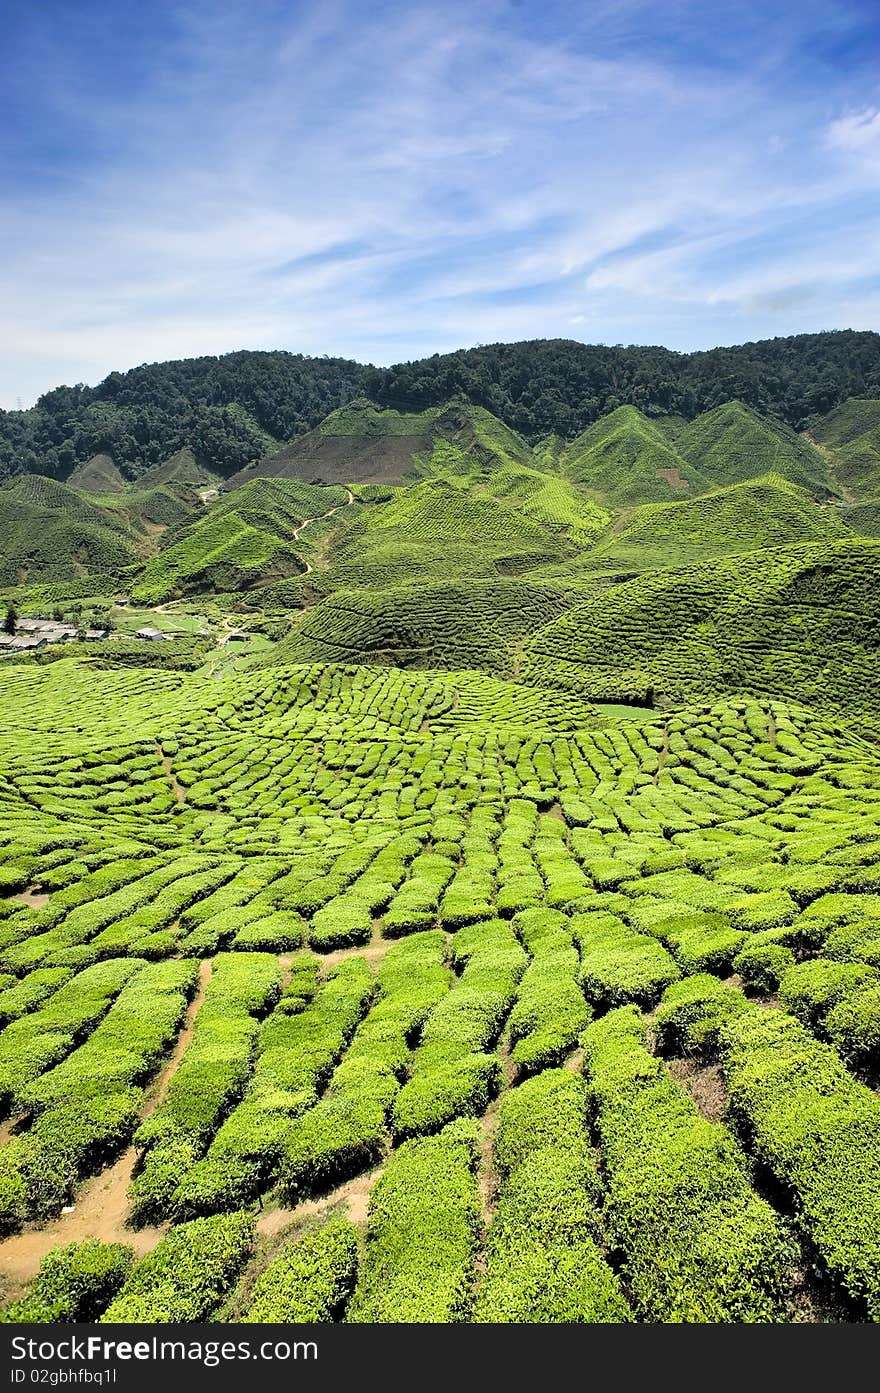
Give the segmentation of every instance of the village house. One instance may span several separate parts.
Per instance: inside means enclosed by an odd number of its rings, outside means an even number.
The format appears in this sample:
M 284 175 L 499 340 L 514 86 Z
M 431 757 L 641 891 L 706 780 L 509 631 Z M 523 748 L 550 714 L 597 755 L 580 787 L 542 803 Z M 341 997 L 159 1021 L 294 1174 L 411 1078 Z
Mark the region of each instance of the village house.
M 35 635 L 42 636 L 47 643 L 74 641 L 78 634 L 76 626 L 52 620 L 33 618 L 19 618 L 16 624 L 16 635 Z
M 0 651 L 7 652 L 33 651 L 44 647 L 50 641 L 44 634 L 18 634 L 14 636 L 3 633 L 0 636 Z

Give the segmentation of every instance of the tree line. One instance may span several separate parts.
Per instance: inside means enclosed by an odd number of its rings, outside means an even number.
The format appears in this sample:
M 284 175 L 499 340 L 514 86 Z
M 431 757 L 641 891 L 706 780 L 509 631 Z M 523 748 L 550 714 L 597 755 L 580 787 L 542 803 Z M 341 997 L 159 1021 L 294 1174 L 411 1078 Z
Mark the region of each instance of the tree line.
M 569 438 L 620 404 L 633 404 L 649 416 L 678 415 L 688 419 L 734 398 L 800 429 L 850 396 L 880 396 L 880 335 L 870 332 L 840 331 L 780 338 L 685 355 L 660 347 L 590 345 L 568 340 L 543 340 L 482 346 L 378 369 L 340 358 L 313 358 L 286 352 L 242 352 L 141 366 L 126 373 L 113 372 L 97 386 L 61 386 L 43 395 L 31 411 L 0 413 L 0 479 L 28 471 L 64 478 L 95 454 L 107 453 L 130 480 L 187 445 L 201 464 L 226 477 L 283 442 L 312 429 L 331 411 L 363 394 L 382 405 L 415 411 L 458 399 L 485 407 L 532 442 L 554 432 Z

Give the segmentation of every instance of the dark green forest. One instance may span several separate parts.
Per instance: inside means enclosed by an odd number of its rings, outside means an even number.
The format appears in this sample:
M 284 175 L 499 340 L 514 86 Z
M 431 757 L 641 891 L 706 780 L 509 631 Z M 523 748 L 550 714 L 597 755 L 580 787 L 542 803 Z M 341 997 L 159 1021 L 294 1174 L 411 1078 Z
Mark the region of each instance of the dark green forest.
M 331 410 L 349 401 L 363 389 L 365 369 L 354 362 L 333 358 L 310 358 L 291 353 L 241 351 L 218 357 L 202 357 L 141 366 L 126 373 L 113 372 L 97 386 L 61 386 L 43 395 L 31 411 L 0 413 L 0 478 L 31 471 L 64 479 L 76 465 L 101 452 L 111 456 L 124 475 L 132 479 L 188 445 L 199 463 L 225 476 L 268 452 L 274 441 L 286 441 L 311 429 Z
M 564 339 L 488 345 L 367 373 L 365 393 L 381 405 L 419 410 L 461 396 L 488 409 L 531 441 L 555 432 L 569 438 L 620 405 L 635 405 L 648 416 L 677 415 L 690 419 L 729 400 L 740 400 L 801 430 L 812 416 L 825 413 L 848 396 L 875 395 L 880 384 L 880 335 L 870 332 L 843 331 L 786 337 L 683 355 L 661 347 L 588 345 Z
M 679 415 L 688 419 L 735 398 L 798 429 L 852 396 L 880 396 L 880 335 L 870 332 L 841 331 L 781 338 L 686 355 L 663 348 L 590 345 L 563 339 L 489 345 L 380 369 L 337 358 L 312 358 L 286 352 L 242 352 L 149 365 L 111 374 L 97 386 L 61 386 L 45 394 L 30 411 L 0 413 L 0 479 L 31 471 L 61 478 L 99 452 L 110 455 L 124 475 L 133 480 L 183 447 L 190 447 L 198 463 L 226 477 L 285 442 L 314 428 L 328 412 L 362 394 L 382 405 L 418 410 L 459 398 L 488 409 L 533 442 L 553 432 L 569 438 L 620 405 L 632 404 L 649 416 Z

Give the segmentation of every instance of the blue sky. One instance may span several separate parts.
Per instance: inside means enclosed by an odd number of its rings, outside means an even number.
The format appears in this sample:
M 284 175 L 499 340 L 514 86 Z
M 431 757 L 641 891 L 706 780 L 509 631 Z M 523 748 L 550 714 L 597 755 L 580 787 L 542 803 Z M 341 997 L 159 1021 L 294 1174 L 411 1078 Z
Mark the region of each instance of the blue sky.
M 92 381 L 140 362 L 250 347 L 341 354 L 382 364 L 482 342 L 556 336 L 611 343 L 660 343 L 683 350 L 826 328 L 880 328 L 880 11 L 874 0 L 446 0 L 285 0 L 39 0 L 7 0 L 0 71 L 4 116 L 0 126 L 0 405 L 11 407 L 61 382 Z

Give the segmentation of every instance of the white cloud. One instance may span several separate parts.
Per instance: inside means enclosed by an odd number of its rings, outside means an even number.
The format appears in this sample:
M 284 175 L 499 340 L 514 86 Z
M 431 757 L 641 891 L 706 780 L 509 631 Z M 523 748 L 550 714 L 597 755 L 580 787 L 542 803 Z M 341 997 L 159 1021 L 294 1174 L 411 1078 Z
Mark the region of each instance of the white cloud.
M 671 340 L 706 345 L 739 315 L 774 333 L 798 328 L 801 306 L 835 324 L 857 277 L 869 276 L 871 239 L 854 225 L 850 208 L 873 187 L 862 161 L 878 142 L 880 115 L 870 110 L 829 122 L 812 93 L 780 96 L 776 72 L 719 78 L 694 63 L 686 76 L 646 43 L 604 47 L 590 32 L 538 39 L 515 29 L 503 2 L 387 5 L 371 11 L 351 0 L 298 5 L 281 24 L 268 29 L 256 9 L 190 0 L 177 8 L 182 32 L 139 89 L 105 96 L 71 82 L 62 50 L 44 57 L 42 84 L 57 95 L 59 119 L 104 136 L 101 151 L 58 184 L 26 180 L 0 209 L 0 299 L 8 324 L 0 354 L 0 401 L 9 406 L 61 381 L 90 380 L 143 361 L 244 347 L 284 347 L 388 361 L 496 338 L 566 334 L 577 324 L 586 338 Z M 594 24 L 613 23 L 628 6 L 596 6 Z
M 874 161 L 880 162 L 880 109 L 869 108 L 859 112 L 842 116 L 830 123 L 827 132 L 827 142 L 831 148 L 841 150 Z

